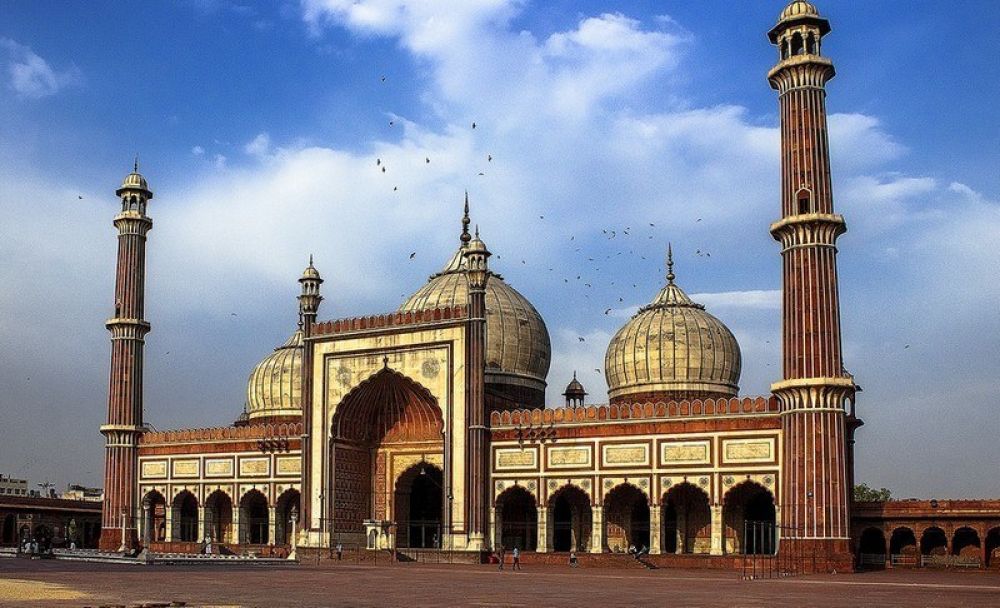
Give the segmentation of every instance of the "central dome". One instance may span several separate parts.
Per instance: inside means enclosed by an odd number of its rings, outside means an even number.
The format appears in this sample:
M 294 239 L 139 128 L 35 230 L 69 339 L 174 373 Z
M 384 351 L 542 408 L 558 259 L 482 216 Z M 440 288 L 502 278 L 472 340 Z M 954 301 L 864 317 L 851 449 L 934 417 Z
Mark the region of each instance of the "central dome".
M 731 331 L 719 320 L 704 310 L 703 306 L 692 301 L 674 282 L 672 258 L 668 258 L 668 283 L 650 304 L 640 309 L 613 337 L 606 352 L 605 373 L 611 402 L 658 401 L 728 397 L 736 395 L 741 368 L 741 356 L 739 346 Z
M 486 363 L 487 400 L 492 410 L 518 407 L 539 407 L 544 405 L 545 380 L 550 367 L 551 351 L 549 334 L 542 318 L 530 302 L 498 274 L 490 272 L 486 287 L 487 338 Z M 402 304 L 398 310 L 405 312 L 467 304 L 468 290 L 464 254 L 468 241 L 468 207 L 466 206 L 462 244 L 440 272 L 431 276 L 428 282 Z

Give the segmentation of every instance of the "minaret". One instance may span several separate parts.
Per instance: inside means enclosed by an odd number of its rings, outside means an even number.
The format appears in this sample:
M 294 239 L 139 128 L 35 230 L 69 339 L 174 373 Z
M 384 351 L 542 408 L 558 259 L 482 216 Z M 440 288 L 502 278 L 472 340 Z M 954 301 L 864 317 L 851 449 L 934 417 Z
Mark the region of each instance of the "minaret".
M 105 323 L 111 334 L 111 358 L 107 423 L 99 429 L 106 439 L 106 457 L 104 479 L 104 498 L 100 547 L 105 550 L 132 549 L 137 545 L 138 512 L 137 489 L 138 443 L 143 430 L 143 357 L 144 337 L 151 329 L 144 317 L 145 248 L 147 232 L 152 228 L 152 221 L 146 214 L 147 203 L 153 196 L 144 177 L 138 173 L 137 159 L 133 171 L 127 175 L 116 193 L 121 202 L 121 210 L 112 222 L 119 232 L 115 293 L 114 316 Z
M 312 518 L 311 499 L 312 493 L 311 444 L 313 368 L 313 354 L 311 338 L 312 325 L 316 322 L 319 305 L 323 299 L 320 293 L 320 287 L 323 281 L 318 270 L 314 267 L 312 254 L 310 255 L 309 264 L 300 278 L 301 292 L 299 296 L 299 326 L 303 334 L 303 352 L 301 382 L 301 403 L 303 419 L 303 429 L 301 455 L 302 486 L 300 496 L 302 532 L 307 537 L 310 530 L 317 531 L 323 528 L 321 522 L 315 523 Z
M 486 304 L 485 299 L 486 285 L 489 277 L 488 260 L 491 254 L 479 236 L 477 227 L 475 238 L 470 241 L 467 228 L 468 208 L 466 199 L 466 212 L 462 241 L 466 246 L 463 254 L 466 262 L 468 282 L 468 320 L 466 340 L 466 409 L 465 414 L 467 429 L 465 464 L 466 474 L 466 529 L 468 533 L 469 549 L 486 550 L 486 530 L 487 526 L 489 470 L 488 459 L 489 449 L 489 432 L 486 426 L 485 381 L 486 335 Z
M 770 226 L 771 235 L 781 243 L 783 290 L 782 338 L 783 352 L 783 379 L 770 387 L 779 400 L 784 440 L 780 502 L 782 531 L 781 552 L 818 557 L 817 570 L 852 569 L 850 542 L 850 495 L 847 446 L 849 436 L 848 407 L 853 411 L 854 381 L 843 369 L 835 240 L 847 230 L 843 216 L 834 214 L 825 103 L 825 85 L 835 74 L 832 62 L 821 54 L 822 37 L 830 31 L 829 24 L 808 1 L 794 0 L 783 11 L 767 37 L 779 48 L 779 62 L 768 74 L 769 84 L 779 92 L 781 143 L 781 219 Z

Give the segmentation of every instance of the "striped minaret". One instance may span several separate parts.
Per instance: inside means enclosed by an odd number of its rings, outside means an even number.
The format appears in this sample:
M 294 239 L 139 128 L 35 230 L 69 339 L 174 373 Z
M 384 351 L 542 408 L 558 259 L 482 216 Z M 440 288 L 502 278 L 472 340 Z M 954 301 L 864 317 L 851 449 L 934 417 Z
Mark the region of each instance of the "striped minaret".
M 491 255 L 483 241 L 479 238 L 478 227 L 474 239 L 468 240 L 467 223 L 463 221 L 462 243 L 467 243 L 464 253 L 467 271 L 468 287 L 468 332 L 466 338 L 466 407 L 465 414 L 467 431 L 465 463 L 466 477 L 466 490 L 465 529 L 468 534 L 468 549 L 483 550 L 487 548 L 488 542 L 486 538 L 489 502 L 489 432 L 487 426 L 485 394 L 486 332 L 486 288 L 489 277 L 488 259 Z M 466 219 L 469 209 L 466 205 Z
M 854 381 L 843 369 L 835 240 L 847 229 L 842 216 L 834 214 L 824 86 L 835 74 L 832 62 L 821 54 L 821 40 L 831 27 L 810 2 L 795 0 L 782 11 L 778 23 L 767 35 L 779 49 L 779 63 L 767 74 L 770 85 L 779 92 L 781 143 L 781 219 L 770 226 L 771 235 L 781 243 L 783 291 L 782 334 L 783 356 L 783 379 L 771 386 L 780 403 L 784 442 L 780 497 L 782 552 L 806 556 L 821 570 L 852 568 L 850 545 L 850 496 L 847 445 L 849 433 L 847 415 L 853 407 Z
M 106 439 L 106 455 L 104 479 L 104 497 L 100 546 L 103 550 L 132 549 L 137 543 L 138 512 L 137 489 L 138 443 L 143 430 L 143 357 L 144 337 L 151 329 L 144 317 L 144 298 L 146 234 L 152 228 L 152 221 L 146 214 L 147 203 L 153 196 L 144 177 L 138 173 L 137 160 L 133 172 L 127 175 L 116 193 L 121 202 L 121 210 L 113 222 L 119 233 L 115 293 L 114 316 L 105 323 L 111 334 L 111 358 L 107 423 L 99 429 Z

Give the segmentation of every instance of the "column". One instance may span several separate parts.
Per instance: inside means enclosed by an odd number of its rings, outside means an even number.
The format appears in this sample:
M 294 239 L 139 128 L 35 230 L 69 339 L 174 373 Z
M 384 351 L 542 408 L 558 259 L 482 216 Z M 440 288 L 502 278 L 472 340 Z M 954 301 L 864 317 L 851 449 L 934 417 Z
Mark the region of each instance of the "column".
M 549 542 L 548 509 L 543 507 L 537 509 L 537 551 L 543 553 L 551 550 Z
M 604 542 L 604 521 L 603 506 L 595 505 L 592 509 L 591 544 L 590 549 L 590 553 L 602 553 Z
M 662 534 L 661 523 L 661 513 L 662 507 L 658 504 L 650 506 L 650 545 L 649 549 L 651 554 L 661 554 L 661 538 Z
M 243 536 L 240 521 L 241 510 L 238 505 L 235 505 L 232 511 L 232 519 L 231 530 L 227 542 L 234 544 L 241 544 L 243 541 Z
M 686 551 L 687 535 L 687 508 L 685 505 L 685 508 L 678 511 L 676 521 L 676 535 L 675 554 L 682 554 Z
M 206 525 L 209 519 L 211 512 L 209 508 L 202 506 L 198 509 L 197 537 L 196 538 L 197 542 L 203 542 L 210 530 Z
M 273 506 L 268 506 L 268 544 L 275 545 L 276 531 L 276 521 L 277 509 Z
M 489 537 L 492 542 L 491 548 L 495 549 L 498 548 L 501 543 L 501 534 L 502 518 L 501 507 L 497 506 L 490 510 L 489 533 Z
M 152 528 L 151 505 L 150 500 L 147 498 L 142 501 L 142 511 L 143 513 L 142 526 L 143 531 L 142 536 L 142 544 L 144 549 L 148 550 L 152 536 Z
M 173 513 L 174 509 L 168 504 L 165 507 L 165 542 L 172 542 L 174 534 L 173 523 Z
M 722 505 L 716 504 L 711 506 L 711 538 L 710 555 L 722 555 L 725 553 L 724 546 L 724 536 L 723 513 Z

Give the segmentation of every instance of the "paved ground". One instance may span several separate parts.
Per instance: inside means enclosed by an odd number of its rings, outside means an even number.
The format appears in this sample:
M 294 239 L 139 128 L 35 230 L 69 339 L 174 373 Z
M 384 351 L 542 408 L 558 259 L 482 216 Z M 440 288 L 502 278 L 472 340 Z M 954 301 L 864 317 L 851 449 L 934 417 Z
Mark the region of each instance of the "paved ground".
M 242 607 L 411 606 L 537 607 L 542 606 L 785 606 L 792 607 L 897 606 L 974 607 L 1000 606 L 1000 574 L 977 572 L 892 571 L 854 575 L 804 576 L 775 580 L 741 581 L 734 573 L 670 570 L 570 570 L 564 567 L 535 566 L 522 572 L 499 572 L 487 566 L 407 565 L 363 566 L 355 565 L 272 568 L 245 566 L 134 566 L 0 559 L 0 607 L 74 607 L 181 601 L 189 606 Z

